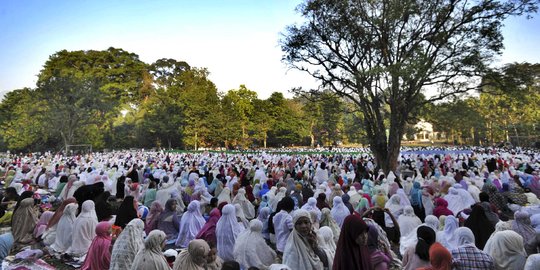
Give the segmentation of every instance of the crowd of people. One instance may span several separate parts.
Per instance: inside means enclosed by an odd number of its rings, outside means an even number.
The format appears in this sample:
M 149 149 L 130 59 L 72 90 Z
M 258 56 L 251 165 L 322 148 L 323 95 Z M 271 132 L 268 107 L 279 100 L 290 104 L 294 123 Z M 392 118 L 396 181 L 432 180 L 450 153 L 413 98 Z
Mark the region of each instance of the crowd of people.
M 5 270 L 23 266 L 29 269 L 47 269 L 41 257 L 44 253 L 81 269 L 173 269 L 177 270 L 260 269 L 322 270 L 438 269 L 540 269 L 540 152 L 532 150 L 483 148 L 443 149 L 404 149 L 398 160 L 395 170 L 384 172 L 367 151 L 336 150 L 301 154 L 270 152 L 246 153 L 171 153 L 139 150 L 75 155 L 51 154 L 4 155 L 0 160 L 3 195 L 0 199 L 0 225 L 10 229 L 0 236 L 0 260 Z

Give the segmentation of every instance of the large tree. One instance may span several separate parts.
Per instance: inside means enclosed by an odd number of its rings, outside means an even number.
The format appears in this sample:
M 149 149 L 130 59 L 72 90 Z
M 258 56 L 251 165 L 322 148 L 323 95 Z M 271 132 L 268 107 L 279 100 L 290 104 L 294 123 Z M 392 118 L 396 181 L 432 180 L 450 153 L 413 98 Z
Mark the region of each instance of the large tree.
M 235 146 L 239 146 L 246 148 L 251 146 L 251 141 L 249 137 L 250 119 L 252 119 L 254 111 L 255 111 L 254 102 L 257 98 L 257 92 L 247 89 L 245 85 L 240 85 L 239 89 L 229 90 L 222 98 L 223 128 L 222 136 L 225 143 L 225 147 L 229 147 L 229 145 Z
M 508 16 L 527 14 L 537 11 L 536 0 L 494 1 L 443 0 L 429 1 L 403 0 L 307 0 L 297 8 L 306 21 L 287 28 L 280 42 L 284 53 L 284 61 L 294 68 L 307 72 L 322 83 L 321 89 L 329 89 L 355 103 L 363 114 L 368 141 L 378 165 L 386 171 L 395 169 L 405 126 L 412 112 L 424 102 L 429 102 L 467 91 L 478 84 L 476 79 L 486 73 L 490 62 L 503 48 L 502 23 Z M 420 97 L 428 88 L 436 93 L 426 100 Z
M 529 146 L 531 130 L 534 134 L 534 127 L 540 123 L 540 110 L 538 107 L 540 100 L 540 64 L 518 63 L 513 63 L 505 66 L 498 72 L 484 78 L 485 84 L 483 91 L 480 95 L 477 110 L 485 119 L 487 125 L 488 137 L 491 143 L 510 140 L 518 145 Z
M 27 88 L 23 88 L 6 93 L 0 105 L 0 123 L 3 127 L 0 131 L 0 135 L 7 149 L 15 150 L 42 149 L 40 146 L 47 142 L 48 138 L 46 129 L 51 129 L 43 121 L 43 113 L 44 111 L 43 102 L 36 98 L 35 90 Z
M 144 77 L 147 72 L 146 64 L 139 60 L 138 55 L 112 47 L 104 51 L 69 51 L 63 50 L 51 55 L 38 76 L 36 94 L 46 110 L 43 115 L 43 121 L 51 127 L 51 136 L 57 136 L 62 138 L 64 146 L 74 143 L 82 143 L 103 144 L 103 133 L 111 132 L 114 118 L 119 115 L 122 108 L 127 104 L 137 106 L 146 94 L 142 92 Z M 113 141 L 115 136 L 111 136 Z
M 304 108 L 305 114 L 309 119 L 310 137 L 311 141 L 310 144 L 312 148 L 317 144 L 324 146 L 325 145 L 333 145 L 342 139 L 341 134 L 343 129 L 342 127 L 343 121 L 342 123 L 344 105 L 342 99 L 329 91 L 325 91 L 315 94 L 313 93 L 308 96 L 304 96 Z
M 197 150 L 199 146 L 214 146 L 219 144 L 219 132 L 218 127 L 220 124 L 220 102 L 216 86 L 208 78 L 209 72 L 205 69 L 192 68 L 188 71 L 183 73 L 180 78 L 183 83 L 181 91 L 180 101 L 182 105 L 183 124 L 182 125 L 182 134 L 184 146 Z

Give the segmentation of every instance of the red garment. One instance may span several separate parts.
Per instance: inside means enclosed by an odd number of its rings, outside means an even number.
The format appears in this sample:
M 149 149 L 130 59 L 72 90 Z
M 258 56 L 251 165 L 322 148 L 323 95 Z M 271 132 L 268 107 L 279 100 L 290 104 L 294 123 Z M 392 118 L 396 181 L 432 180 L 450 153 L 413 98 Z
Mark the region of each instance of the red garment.
M 111 223 L 104 221 L 97 224 L 96 229 L 96 236 L 92 242 L 89 248 L 88 252 L 81 270 L 109 269 L 111 256 L 110 248 L 111 244 L 111 236 L 110 231 L 111 227 Z
M 430 246 L 429 252 L 430 262 L 431 266 L 418 269 L 425 270 L 450 270 L 452 262 L 452 256 L 450 252 L 443 246 L 440 243 L 436 242 Z
M 325 208 L 329 208 L 330 210 L 330 206 L 326 203 L 326 194 L 324 193 L 320 193 L 316 199 L 317 201 L 316 205 L 319 210 L 321 210 Z
M 454 215 L 452 211 L 448 209 L 448 203 L 445 199 L 441 198 L 437 198 L 436 200 L 435 198 L 435 208 L 433 211 L 433 215 L 437 217 L 437 218 L 441 216 L 442 215 L 449 216 Z
M 253 194 L 253 189 L 251 185 L 249 185 L 245 187 L 246 195 L 247 199 L 251 202 L 255 201 L 255 198 Z
M 63 201 L 59 208 L 56 210 L 52 217 L 49 221 L 47 225 L 47 229 L 51 228 L 52 227 L 58 223 L 61 217 L 66 206 L 71 203 L 77 203 L 77 201 L 75 198 L 71 197 Z
M 208 243 L 213 243 L 215 247 L 217 242 L 216 235 L 216 229 L 217 223 L 221 217 L 221 213 L 218 209 L 214 208 L 210 213 L 210 217 L 209 219 L 201 229 L 195 238 L 198 239 L 202 239 L 206 241 Z
M 218 209 L 220 212 L 220 214 L 224 206 L 228 204 L 227 202 L 223 202 L 218 205 Z
M 372 268 L 369 251 L 367 246 L 361 246 L 356 243 L 356 240 L 360 234 L 368 232 L 368 227 L 359 215 L 350 215 L 345 218 L 341 231 L 333 263 L 333 270 L 349 270 L 353 269 L 362 270 L 371 270 Z
M 365 193 L 362 195 L 362 196 L 368 200 L 370 208 L 371 207 L 373 207 L 372 201 L 371 200 L 371 196 Z

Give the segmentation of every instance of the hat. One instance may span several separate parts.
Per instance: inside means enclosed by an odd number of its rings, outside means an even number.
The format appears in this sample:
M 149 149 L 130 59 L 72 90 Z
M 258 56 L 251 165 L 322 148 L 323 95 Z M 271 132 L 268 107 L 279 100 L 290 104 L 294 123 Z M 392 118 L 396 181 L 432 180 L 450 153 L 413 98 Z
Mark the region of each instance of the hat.
M 179 254 L 178 253 L 176 250 L 173 249 L 169 249 L 167 250 L 162 254 L 166 257 L 175 257 Z

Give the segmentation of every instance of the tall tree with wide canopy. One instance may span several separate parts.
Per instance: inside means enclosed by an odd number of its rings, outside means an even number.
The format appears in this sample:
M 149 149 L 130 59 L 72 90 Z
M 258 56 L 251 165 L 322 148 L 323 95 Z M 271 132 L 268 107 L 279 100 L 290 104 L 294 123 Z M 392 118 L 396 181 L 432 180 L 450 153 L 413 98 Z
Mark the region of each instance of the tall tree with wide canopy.
M 43 117 L 44 109 L 43 102 L 36 98 L 35 90 L 27 88 L 22 88 L 6 93 L 0 104 L 0 124 L 2 127 L 0 130 L 0 136 L 8 149 L 17 150 L 25 150 L 29 148 L 40 149 L 39 145 L 43 144 L 49 140 L 48 133 L 44 131 L 50 128 L 43 121 Z
M 307 0 L 297 8 L 305 19 L 304 23 L 288 26 L 280 42 L 284 55 L 283 60 L 292 67 L 306 72 L 321 82 L 321 89 L 329 89 L 355 103 L 363 114 L 368 141 L 378 164 L 387 172 L 395 169 L 405 125 L 412 112 L 425 102 L 430 102 L 467 91 L 478 86 L 478 78 L 487 72 L 490 61 L 503 50 L 502 23 L 508 16 L 530 14 L 537 11 L 537 0 L 492 1 L 488 0 L 443 0 L 427 1 L 405 0 Z M 425 100 L 420 97 L 428 88 L 437 93 Z
M 62 138 L 64 146 L 74 143 L 88 143 L 92 134 L 102 136 L 95 130 L 110 131 L 114 117 L 118 115 L 125 104 L 137 105 L 145 94 L 141 92 L 144 75 L 147 71 L 146 64 L 139 60 L 138 55 L 112 47 L 104 51 L 69 51 L 63 50 L 51 55 L 38 76 L 36 95 L 44 104 L 45 111 L 43 115 L 43 122 L 54 128 L 50 129 L 52 136 L 57 135 Z
M 518 145 L 529 146 L 527 142 L 531 131 L 540 121 L 540 109 L 537 107 L 540 102 L 540 64 L 518 63 L 513 63 L 505 66 L 499 71 L 484 78 L 485 85 L 483 91 L 480 95 L 477 108 L 478 112 L 485 118 L 489 137 L 491 143 L 503 141 L 511 141 Z M 522 135 L 526 138 L 521 139 Z

